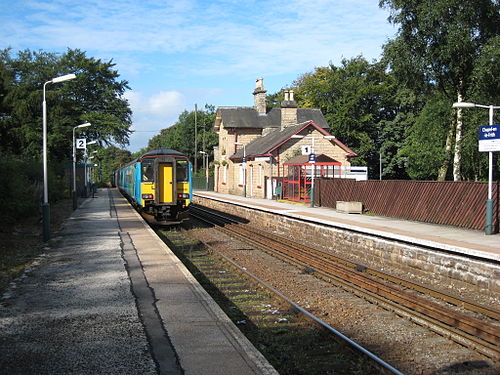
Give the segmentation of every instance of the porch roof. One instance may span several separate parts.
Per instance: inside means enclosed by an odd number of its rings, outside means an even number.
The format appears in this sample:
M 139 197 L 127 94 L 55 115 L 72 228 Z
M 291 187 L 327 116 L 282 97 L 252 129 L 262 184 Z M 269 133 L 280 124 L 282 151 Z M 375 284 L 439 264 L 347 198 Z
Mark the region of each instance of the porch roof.
M 316 165 L 341 165 L 341 163 L 334 159 L 324 154 L 321 154 L 316 156 Z M 309 161 L 309 155 L 300 155 L 291 159 L 282 165 L 306 165 L 311 164 Z

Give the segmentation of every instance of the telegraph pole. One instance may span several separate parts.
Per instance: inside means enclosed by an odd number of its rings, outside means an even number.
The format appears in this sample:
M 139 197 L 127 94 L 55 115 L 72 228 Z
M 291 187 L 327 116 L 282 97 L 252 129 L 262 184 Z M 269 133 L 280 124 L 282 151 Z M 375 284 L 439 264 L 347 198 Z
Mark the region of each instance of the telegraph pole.
M 197 169 L 197 104 L 195 104 L 195 112 L 194 116 L 195 120 L 195 126 L 194 147 L 194 172 L 196 175 Z

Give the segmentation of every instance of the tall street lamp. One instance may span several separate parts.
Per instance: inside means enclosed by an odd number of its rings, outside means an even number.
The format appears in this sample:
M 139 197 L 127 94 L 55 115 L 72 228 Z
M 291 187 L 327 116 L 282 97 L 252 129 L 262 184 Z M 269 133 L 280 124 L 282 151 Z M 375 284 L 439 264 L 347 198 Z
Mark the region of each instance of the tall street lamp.
M 314 193 L 315 171 L 315 164 L 316 158 L 315 160 L 316 155 L 314 153 L 314 143 L 315 139 L 335 139 L 335 136 L 309 136 L 299 135 L 295 134 L 297 135 L 292 135 L 291 138 L 299 138 L 310 139 L 312 140 L 310 158 L 310 163 L 313 163 L 312 169 L 311 186 L 311 197 L 310 206 L 314 208 Z
M 233 143 L 236 145 L 242 145 L 243 147 L 243 157 L 242 161 L 243 171 L 243 196 L 246 197 L 246 144 L 238 142 Z
M 88 176 L 87 167 L 88 159 L 87 146 L 90 145 L 95 144 L 98 142 L 94 140 L 95 141 L 86 142 L 86 146 L 84 152 L 84 163 L 85 161 L 84 170 L 84 182 L 85 188 L 84 197 L 87 198 L 88 194 Z
M 87 122 L 86 123 L 73 127 L 73 148 L 72 146 L 73 154 L 73 187 L 72 194 L 73 206 L 73 210 L 76 210 L 77 206 L 77 202 L 76 183 L 76 154 L 75 133 L 76 129 L 91 126 L 91 123 Z
M 43 116 L 43 172 L 44 184 L 43 199 L 42 210 L 43 232 L 43 240 L 48 241 L 50 237 L 50 208 L 48 198 L 48 185 L 47 162 L 47 120 L 46 97 L 45 93 L 46 85 L 50 83 L 59 83 L 76 78 L 76 74 L 68 74 L 66 75 L 60 76 L 53 79 L 44 83 L 43 88 L 43 102 L 42 106 Z
M 209 183 L 209 177 L 208 160 L 209 156 L 207 152 L 203 151 L 199 151 L 199 153 L 203 155 L 203 164 L 205 167 L 206 182 L 205 185 L 206 190 L 208 191 Z
M 488 235 L 494 234 L 493 227 L 493 206 L 492 191 L 493 169 L 493 152 L 489 150 L 489 160 L 488 183 L 488 197 L 486 201 L 486 219 L 485 234 Z M 494 109 L 500 109 L 500 106 L 488 105 L 483 105 L 474 103 L 466 102 L 457 102 L 452 105 L 453 108 L 474 108 L 476 107 L 489 109 L 489 124 L 490 126 L 494 125 L 493 120 Z

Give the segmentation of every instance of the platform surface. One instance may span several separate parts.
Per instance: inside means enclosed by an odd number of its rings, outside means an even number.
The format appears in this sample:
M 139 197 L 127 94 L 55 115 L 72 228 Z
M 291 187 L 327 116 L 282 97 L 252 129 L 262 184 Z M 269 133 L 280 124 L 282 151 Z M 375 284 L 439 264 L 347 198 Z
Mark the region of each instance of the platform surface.
M 239 331 L 168 248 L 116 190 L 100 189 L 95 198 L 88 198 L 66 222 L 61 232 L 47 244 L 44 252 L 21 278 L 17 279 L 0 299 L 0 368 L 2 373 L 11 374 L 231 374 L 278 374 L 275 370 Z
M 332 208 L 314 207 L 283 201 L 250 198 L 246 197 L 209 191 L 197 190 L 195 195 L 255 208 L 277 214 L 327 225 L 334 227 L 405 242 L 444 251 L 496 261 L 500 261 L 500 234 L 487 235 L 483 232 L 455 227 L 411 221 L 388 217 L 341 213 Z

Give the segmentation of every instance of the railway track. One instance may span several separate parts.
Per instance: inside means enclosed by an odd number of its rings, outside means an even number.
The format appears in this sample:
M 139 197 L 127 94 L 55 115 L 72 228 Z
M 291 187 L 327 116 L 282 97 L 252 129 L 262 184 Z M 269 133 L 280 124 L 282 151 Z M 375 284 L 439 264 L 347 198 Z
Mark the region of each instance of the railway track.
M 327 252 L 302 244 L 294 242 L 282 237 L 241 223 L 237 219 L 195 206 L 192 211 L 193 215 L 216 226 L 220 230 L 231 236 L 236 237 L 262 250 L 286 261 L 309 269 L 319 275 L 343 286 L 358 295 L 375 302 L 383 307 L 393 311 L 433 330 L 496 361 L 500 360 L 500 333 L 499 326 L 500 312 L 487 306 L 483 306 L 456 296 L 372 269 L 335 256 Z
M 277 370 L 284 374 L 348 374 L 357 373 L 379 375 L 404 375 L 404 374 L 345 336 L 306 310 L 297 305 L 267 283 L 239 265 L 210 245 L 189 234 L 188 230 L 180 232 L 162 232 L 161 235 L 194 275 L 239 328 L 267 356 L 277 363 Z M 329 333 L 334 335 L 334 340 Z

